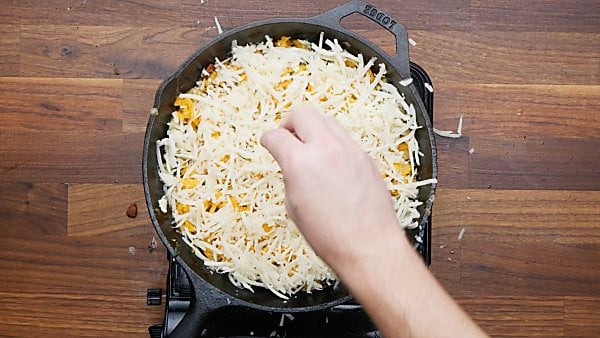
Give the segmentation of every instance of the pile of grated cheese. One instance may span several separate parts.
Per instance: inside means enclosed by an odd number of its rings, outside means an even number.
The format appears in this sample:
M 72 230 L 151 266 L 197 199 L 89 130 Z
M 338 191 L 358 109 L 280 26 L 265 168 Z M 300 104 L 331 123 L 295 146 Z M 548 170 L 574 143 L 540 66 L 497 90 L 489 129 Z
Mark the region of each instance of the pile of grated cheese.
M 401 227 L 416 227 L 420 202 L 416 200 L 419 186 L 429 184 L 436 180 L 416 181 L 420 153 L 415 136 L 417 126 L 414 106 L 406 102 L 395 86 L 385 81 L 385 64 L 379 64 L 377 74 L 371 71 L 377 59 L 364 60 L 362 55 L 353 55 L 341 48 L 337 40 L 324 39 L 322 33 L 317 44 L 282 36 L 276 42 L 266 35 L 263 43 L 240 46 L 233 41 L 231 55 L 227 60 L 217 60 L 203 70 L 196 86 L 177 98 L 166 137 L 158 142 L 159 175 L 164 184 L 164 196 L 159 202 L 162 213 L 167 213 L 170 208 L 174 221 L 184 240 L 208 268 L 220 273 L 226 273 L 233 284 L 241 288 L 265 287 L 284 300 L 300 290 L 310 292 L 337 283 L 336 275 L 313 251 L 286 213 L 282 175 L 279 167 L 267 150 L 258 143 L 263 132 L 277 127 L 293 108 L 306 103 L 317 106 L 324 114 L 334 117 L 364 148 L 376 162 L 389 189 Z

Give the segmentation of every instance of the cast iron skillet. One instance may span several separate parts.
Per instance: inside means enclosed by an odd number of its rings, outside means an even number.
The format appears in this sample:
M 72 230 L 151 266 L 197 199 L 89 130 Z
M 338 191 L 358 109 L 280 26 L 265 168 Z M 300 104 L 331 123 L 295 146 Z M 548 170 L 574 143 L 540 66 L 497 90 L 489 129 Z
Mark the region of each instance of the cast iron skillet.
M 361 1 L 351 1 L 312 18 L 272 19 L 251 23 L 223 33 L 198 50 L 179 67 L 177 71 L 161 84 L 156 94 L 154 106 L 158 111 L 158 115 L 150 115 L 144 143 L 143 162 L 143 178 L 146 200 L 152 222 L 162 241 L 178 263 L 183 267 L 194 285 L 194 295 L 188 312 L 175 332 L 176 336 L 192 336 L 197 333 L 208 312 L 228 306 L 237 306 L 274 312 L 301 312 L 321 310 L 349 300 L 351 296 L 341 287 L 332 287 L 311 294 L 301 293 L 285 302 L 266 290 L 257 288 L 254 293 L 234 287 L 225 275 L 211 273 L 182 240 L 180 236 L 172 227 L 170 212 L 164 214 L 158 211 L 158 200 L 163 196 L 163 185 L 157 174 L 156 141 L 166 136 L 167 126 L 176 96 L 194 86 L 203 67 L 213 62 L 216 57 L 223 59 L 229 54 L 232 41 L 237 40 L 239 45 L 264 41 L 265 34 L 275 38 L 283 35 L 318 42 L 320 32 L 324 32 L 326 38 L 336 38 L 353 54 L 362 53 L 366 61 L 373 56 L 386 65 L 388 72 L 387 80 L 396 85 L 401 79 L 410 77 L 407 34 L 404 27 L 383 12 Z M 416 134 L 423 155 L 419 169 L 420 180 L 436 177 L 436 153 L 432 128 L 429 117 L 413 85 L 398 88 L 415 107 L 420 128 Z M 341 19 L 353 13 L 359 13 L 376 22 L 395 35 L 397 55 L 391 57 L 369 41 L 353 32 L 340 26 Z M 434 195 L 435 185 L 420 187 L 419 199 L 424 203 L 420 211 L 422 217 L 419 221 L 423 224 L 431 211 Z

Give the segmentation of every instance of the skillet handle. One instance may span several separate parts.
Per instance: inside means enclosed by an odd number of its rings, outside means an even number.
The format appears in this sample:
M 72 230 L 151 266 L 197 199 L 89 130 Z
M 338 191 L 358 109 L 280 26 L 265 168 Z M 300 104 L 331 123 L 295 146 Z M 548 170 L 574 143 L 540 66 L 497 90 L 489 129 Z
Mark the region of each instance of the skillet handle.
M 187 265 L 184 269 L 190 280 L 193 290 L 192 296 L 188 310 L 175 329 L 169 336 L 169 338 L 187 338 L 200 337 L 204 336 L 204 330 L 210 325 L 209 320 L 209 316 L 216 311 L 220 309 L 228 306 L 237 304 L 237 300 L 232 298 L 228 301 L 228 297 L 218 291 L 194 273 Z
M 408 37 L 407 32 L 404 26 L 387 14 L 374 6 L 358 0 L 353 0 L 332 9 L 309 19 L 313 23 L 355 35 L 355 34 L 341 26 L 341 20 L 345 17 L 354 13 L 358 13 L 370 19 L 389 31 L 395 36 L 396 48 L 396 55 L 391 58 L 391 63 L 404 79 L 410 77 L 409 53 L 408 46 Z

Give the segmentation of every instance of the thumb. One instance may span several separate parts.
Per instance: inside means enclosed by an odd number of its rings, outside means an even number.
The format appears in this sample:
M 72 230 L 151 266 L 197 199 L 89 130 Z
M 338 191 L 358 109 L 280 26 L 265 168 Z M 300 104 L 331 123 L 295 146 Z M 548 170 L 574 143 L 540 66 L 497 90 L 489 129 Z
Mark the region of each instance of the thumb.
M 302 143 L 299 139 L 292 134 L 289 130 L 282 128 L 279 128 L 271 130 L 264 133 L 259 142 L 267 149 L 282 168 L 285 166 L 287 155 L 291 152 L 295 151 Z

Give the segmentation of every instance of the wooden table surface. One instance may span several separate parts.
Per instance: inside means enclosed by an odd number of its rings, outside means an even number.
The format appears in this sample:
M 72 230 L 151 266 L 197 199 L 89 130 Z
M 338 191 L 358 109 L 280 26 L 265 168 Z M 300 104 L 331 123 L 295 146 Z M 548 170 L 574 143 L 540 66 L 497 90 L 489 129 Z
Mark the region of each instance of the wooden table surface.
M 164 247 L 147 252 L 154 233 L 147 216 L 141 182 L 141 160 L 143 135 L 156 88 L 190 53 L 217 35 L 213 20 L 216 15 L 225 29 L 260 19 L 285 16 L 300 17 L 313 15 L 335 6 L 336 1 L 280 1 L 150 0 L 146 1 L 96 0 L 18 1 L 2 0 L 0 14 L 0 225 L 0 336 L 147 336 L 147 326 L 161 321 L 163 308 L 145 306 L 145 289 L 164 286 L 167 267 Z M 595 0 L 557 1 L 455 0 L 391 1 L 373 1 L 405 25 L 417 45 L 411 48 L 411 59 L 428 70 L 435 88 L 435 126 L 445 130 L 455 129 L 460 115 L 464 116 L 463 138 L 454 140 L 438 138 L 439 191 L 434 210 L 432 271 L 486 331 L 494 336 L 600 336 L 600 2 Z M 375 24 L 353 16 L 344 23 L 393 53 L 393 42 L 389 35 Z M 124 213 L 132 202 L 140 207 L 138 218 L 128 218 Z M 457 235 L 462 227 L 465 231 L 462 240 Z

